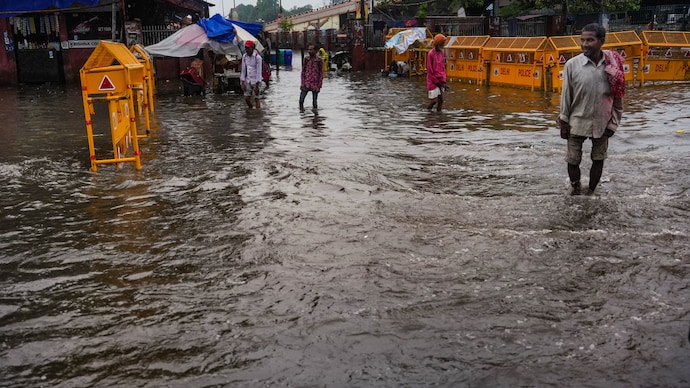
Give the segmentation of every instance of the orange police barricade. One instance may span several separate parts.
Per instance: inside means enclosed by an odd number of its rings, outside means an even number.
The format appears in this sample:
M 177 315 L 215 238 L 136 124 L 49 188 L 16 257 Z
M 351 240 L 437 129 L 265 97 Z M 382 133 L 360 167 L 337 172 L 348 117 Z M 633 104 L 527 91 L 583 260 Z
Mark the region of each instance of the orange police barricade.
M 621 32 L 608 32 L 602 49 L 607 50 L 613 50 L 619 53 L 626 60 L 623 64 L 626 82 L 628 84 L 635 84 L 635 74 L 633 70 L 637 61 L 638 65 L 641 60 L 642 46 L 642 42 L 637 34 L 633 31 L 625 31 Z M 562 88 L 563 72 L 565 63 L 573 57 L 579 55 L 582 51 L 579 34 L 569 36 L 554 36 L 549 38 L 552 44 L 555 49 L 555 53 L 547 58 L 547 62 L 554 71 L 550 71 L 551 77 L 550 82 L 552 91 L 560 91 Z
M 144 78 L 144 67 L 124 44 L 105 41 L 100 41 L 80 71 L 84 109 L 92 171 L 96 171 L 99 164 L 111 163 L 134 162 L 137 170 L 141 168 L 140 154 L 136 124 L 134 96 L 134 84 L 140 84 Z M 94 105 L 98 100 L 108 103 L 110 128 L 114 157 L 110 159 L 98 159 L 96 154 L 93 129 L 92 116 L 95 112 Z M 132 145 L 132 155 L 127 157 L 129 145 Z
M 147 136 L 150 132 L 150 113 L 155 111 L 154 99 L 155 93 L 155 80 L 153 60 L 140 44 L 131 46 L 130 50 L 144 67 L 144 77 L 143 82 L 139 85 L 134 83 L 134 87 L 137 92 L 135 95 L 138 109 L 139 115 L 144 114 L 145 117 Z
M 445 46 L 447 62 L 446 71 L 449 80 L 464 81 L 470 83 L 475 83 L 481 85 L 485 79 L 483 63 L 483 47 L 491 36 L 450 36 Z
M 545 88 L 544 82 L 545 58 L 554 51 L 552 45 L 546 37 L 492 37 L 485 44 L 483 50 L 484 61 L 489 64 L 487 78 L 490 85 L 497 84 L 524 87 L 528 87 L 532 90 Z
M 385 66 L 386 70 L 390 70 L 392 65 L 396 65 L 403 62 L 408 68 L 409 76 L 422 74 L 426 74 L 426 57 L 431 45 L 433 35 L 428 28 L 421 27 L 415 28 L 394 28 L 390 29 L 386 37 L 386 41 Z
M 672 31 L 644 31 L 641 33 L 643 42 L 643 50 L 642 69 L 639 75 L 641 83 L 648 81 L 652 82 L 659 81 L 690 81 L 690 32 Z

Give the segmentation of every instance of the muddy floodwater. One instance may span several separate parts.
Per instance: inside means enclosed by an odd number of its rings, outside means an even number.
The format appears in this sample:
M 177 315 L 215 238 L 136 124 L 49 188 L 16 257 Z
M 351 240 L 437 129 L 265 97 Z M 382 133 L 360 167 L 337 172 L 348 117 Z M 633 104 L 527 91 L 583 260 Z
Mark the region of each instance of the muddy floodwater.
M 555 124 L 559 94 L 452 82 L 443 113 L 427 112 L 423 77 L 390 79 L 377 73 L 331 73 L 325 79 L 318 110 L 298 111 L 299 69 L 275 73 L 260 110 L 248 110 L 239 96 L 230 94 L 184 97 L 178 81 L 160 85 L 150 138 L 140 140 L 143 167 L 105 165 L 91 172 L 80 87 L 33 85 L 0 89 L 0 387 L 407 387 L 430 386 L 457 387 L 690 387 L 690 284 L 690 84 L 651 85 L 627 90 L 623 123 L 611 142 L 602 180 L 594 196 L 569 196 L 563 141 Z M 99 158 L 110 158 L 107 108 L 97 106 L 95 120 Z M 592 163 L 585 157 L 583 178 Z

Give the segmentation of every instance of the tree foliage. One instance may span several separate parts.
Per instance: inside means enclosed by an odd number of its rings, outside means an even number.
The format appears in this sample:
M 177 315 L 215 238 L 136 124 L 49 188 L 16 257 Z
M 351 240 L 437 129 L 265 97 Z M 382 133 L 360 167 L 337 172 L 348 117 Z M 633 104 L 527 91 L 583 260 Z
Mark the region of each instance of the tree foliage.
M 639 10 L 641 0 L 565 0 L 532 0 L 535 9 L 564 7 L 564 13 L 577 14 L 581 14 L 614 11 Z
M 425 13 L 429 16 L 443 16 L 454 15 L 460 7 L 464 7 L 468 15 L 473 16 L 480 16 L 485 10 L 485 0 L 387 0 L 376 1 L 376 10 L 388 18 L 397 20 L 410 19 L 421 14 Z
M 257 0 L 257 6 L 241 4 L 237 6 L 240 19 L 247 22 L 268 22 L 277 20 L 280 9 L 280 0 Z M 308 5 L 301 7 L 294 7 L 289 10 L 282 9 L 283 16 L 286 17 L 313 10 L 312 5 Z

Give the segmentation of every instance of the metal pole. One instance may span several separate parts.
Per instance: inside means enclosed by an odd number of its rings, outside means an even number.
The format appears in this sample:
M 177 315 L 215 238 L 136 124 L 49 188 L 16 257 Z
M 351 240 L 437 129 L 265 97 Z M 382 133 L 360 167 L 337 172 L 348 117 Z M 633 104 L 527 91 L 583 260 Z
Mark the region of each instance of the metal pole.
M 115 42 L 116 38 L 117 14 L 116 3 L 112 1 L 111 6 L 111 40 Z

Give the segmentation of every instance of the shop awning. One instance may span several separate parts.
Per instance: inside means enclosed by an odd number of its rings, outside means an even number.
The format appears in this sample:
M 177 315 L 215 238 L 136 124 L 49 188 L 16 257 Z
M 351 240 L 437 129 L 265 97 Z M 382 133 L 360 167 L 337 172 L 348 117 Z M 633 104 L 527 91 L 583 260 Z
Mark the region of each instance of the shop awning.
M 100 0 L 81 0 L 77 1 L 73 0 L 27 0 L 25 1 L 4 1 L 0 2 L 0 17 L 7 17 L 22 13 L 50 10 L 56 11 L 60 10 L 95 6 L 99 5 Z
M 202 13 L 206 7 L 212 6 L 213 5 L 202 0 L 163 0 L 167 3 L 173 6 L 182 10 L 190 10 L 195 12 Z

